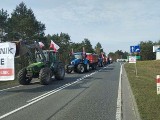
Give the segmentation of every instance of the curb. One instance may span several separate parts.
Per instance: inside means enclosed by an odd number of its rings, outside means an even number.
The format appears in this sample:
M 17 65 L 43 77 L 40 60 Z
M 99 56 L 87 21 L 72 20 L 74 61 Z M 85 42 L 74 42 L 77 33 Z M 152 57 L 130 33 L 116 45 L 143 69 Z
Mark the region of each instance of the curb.
M 124 63 L 122 66 L 122 87 L 123 85 L 122 90 L 122 120 L 141 120 L 140 115 L 138 111 L 138 107 L 134 96 L 129 82 L 128 79 L 124 66 Z

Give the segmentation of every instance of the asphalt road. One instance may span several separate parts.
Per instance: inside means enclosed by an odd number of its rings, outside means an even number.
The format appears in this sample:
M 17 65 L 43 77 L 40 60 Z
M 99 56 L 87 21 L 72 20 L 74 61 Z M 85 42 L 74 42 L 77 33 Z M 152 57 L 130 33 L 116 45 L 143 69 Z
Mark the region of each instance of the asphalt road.
M 72 73 L 70 74 L 66 74 L 65 79 L 61 81 L 54 80 L 52 84 L 47 86 L 40 85 L 38 81 L 33 81 L 32 85 L 25 85 L 27 86 L 18 85 L 13 87 L 1 88 L 0 86 L 0 119 L 9 120 L 116 120 L 117 105 L 118 89 L 119 85 L 120 69 L 120 63 L 114 63 L 107 66 L 99 68 L 95 71 L 91 71 L 87 73 L 83 74 Z

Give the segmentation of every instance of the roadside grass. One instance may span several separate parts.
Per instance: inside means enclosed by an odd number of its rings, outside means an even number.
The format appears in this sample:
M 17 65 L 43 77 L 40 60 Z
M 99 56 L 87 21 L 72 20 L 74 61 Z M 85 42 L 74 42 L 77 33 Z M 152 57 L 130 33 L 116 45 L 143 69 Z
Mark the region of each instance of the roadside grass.
M 160 120 L 160 95 L 157 95 L 156 80 L 156 75 L 160 75 L 160 61 L 139 61 L 136 63 L 137 71 L 137 77 L 136 75 L 135 68 L 135 64 L 132 64 L 128 63 L 124 66 L 127 73 L 128 78 L 134 95 L 135 97 L 139 112 L 142 120 Z

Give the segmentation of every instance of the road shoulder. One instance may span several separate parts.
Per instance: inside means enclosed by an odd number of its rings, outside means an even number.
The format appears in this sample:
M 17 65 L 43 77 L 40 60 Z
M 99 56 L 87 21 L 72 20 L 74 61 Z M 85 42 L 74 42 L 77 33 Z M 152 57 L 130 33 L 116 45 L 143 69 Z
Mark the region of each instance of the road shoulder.
M 137 106 L 132 90 L 128 80 L 128 78 L 123 64 L 122 66 L 122 79 L 121 77 L 122 81 L 122 119 L 125 120 L 141 120 L 138 110 Z

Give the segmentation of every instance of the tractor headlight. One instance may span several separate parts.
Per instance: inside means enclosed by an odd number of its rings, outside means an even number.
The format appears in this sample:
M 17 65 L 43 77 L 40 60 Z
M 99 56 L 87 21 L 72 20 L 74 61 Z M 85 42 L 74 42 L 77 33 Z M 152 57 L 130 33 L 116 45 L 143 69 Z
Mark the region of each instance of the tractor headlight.
M 76 64 L 72 61 L 71 64 L 72 65 Z

